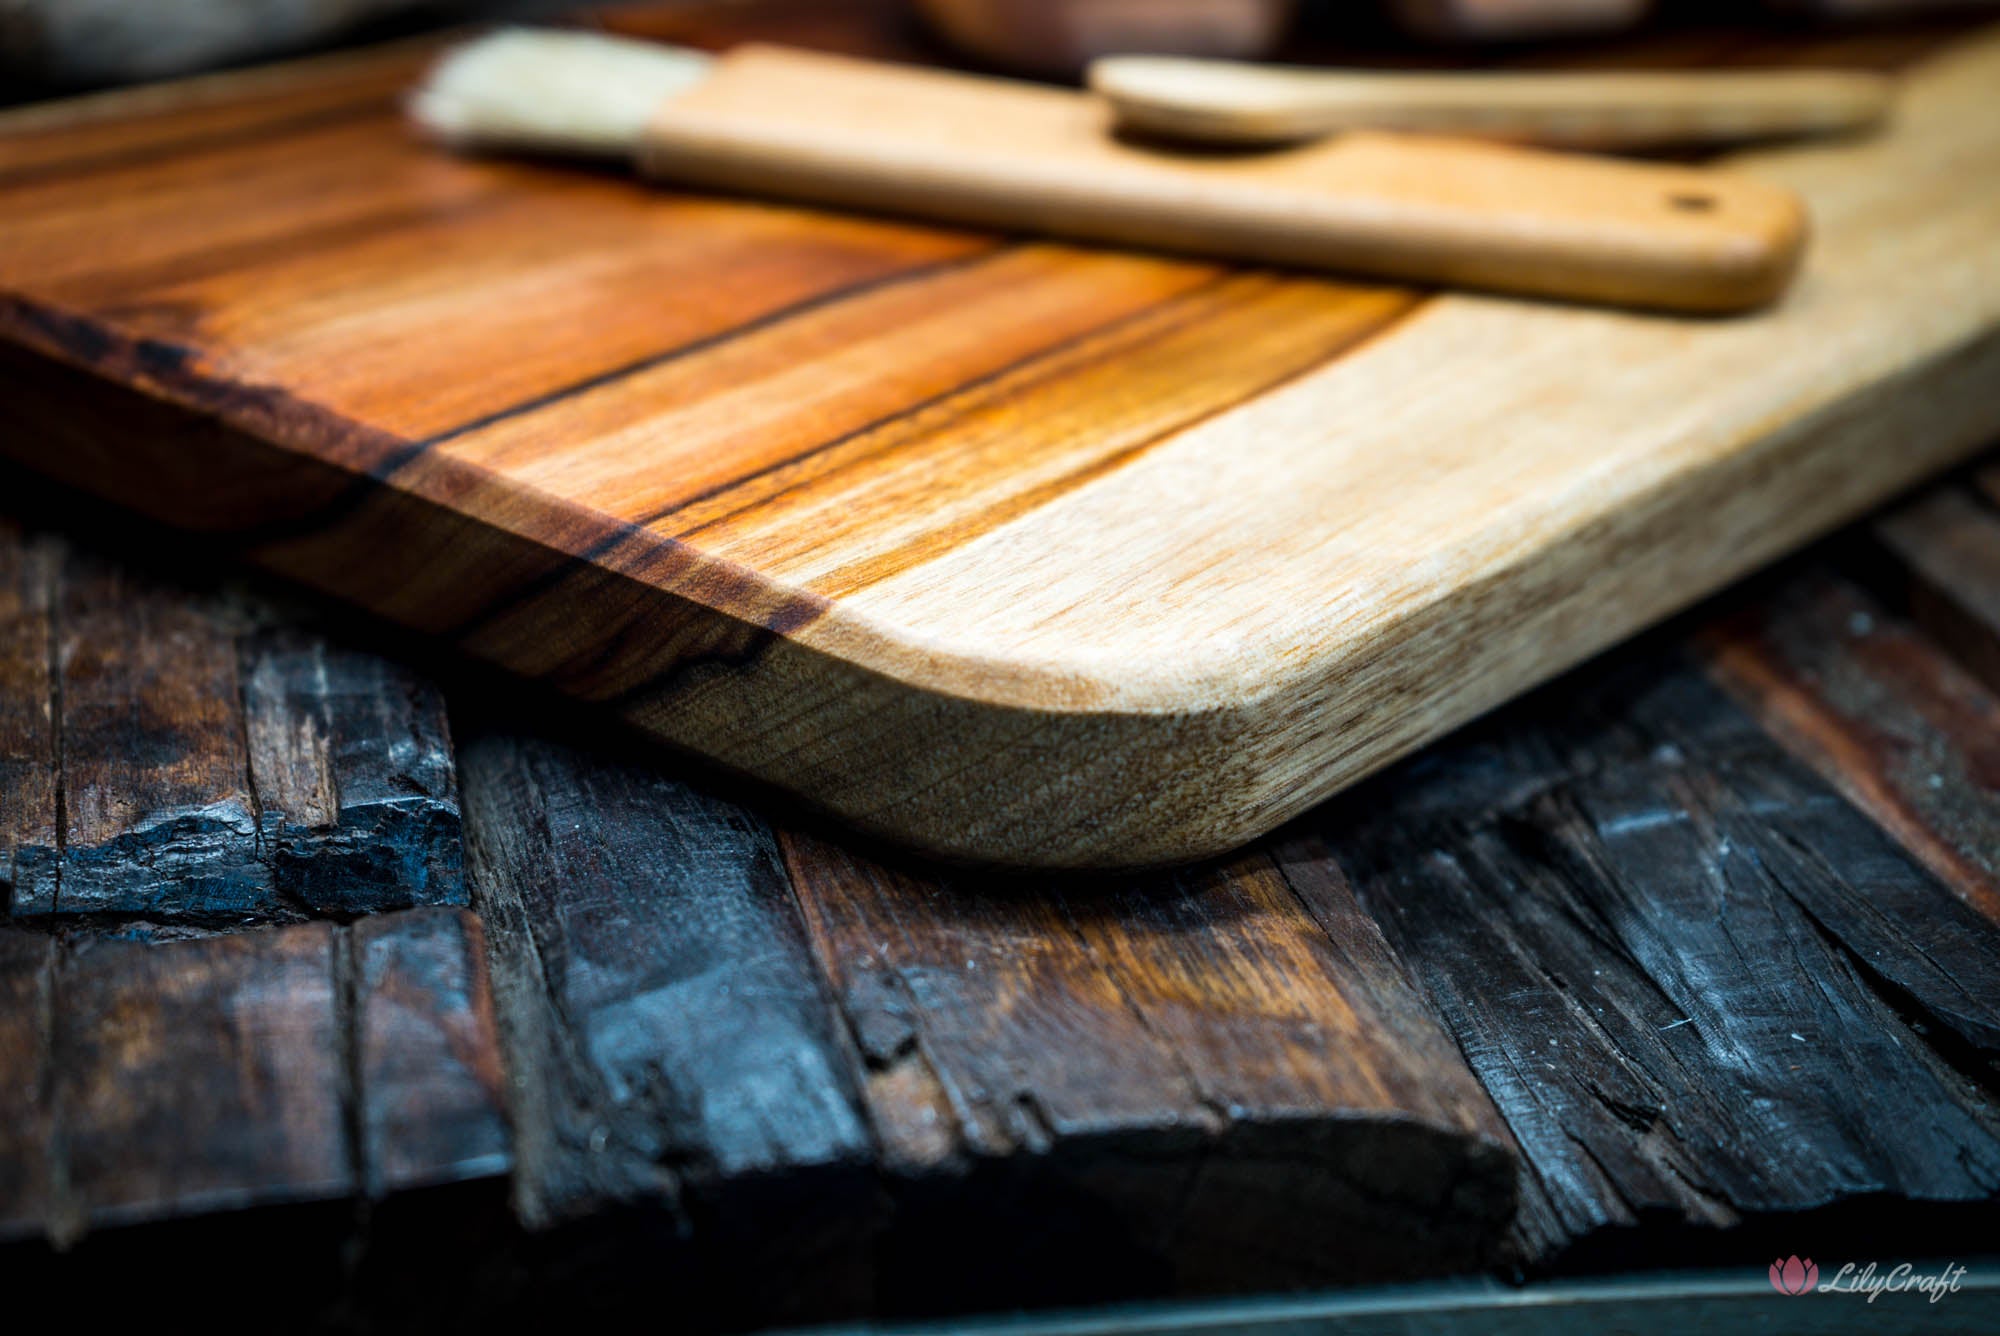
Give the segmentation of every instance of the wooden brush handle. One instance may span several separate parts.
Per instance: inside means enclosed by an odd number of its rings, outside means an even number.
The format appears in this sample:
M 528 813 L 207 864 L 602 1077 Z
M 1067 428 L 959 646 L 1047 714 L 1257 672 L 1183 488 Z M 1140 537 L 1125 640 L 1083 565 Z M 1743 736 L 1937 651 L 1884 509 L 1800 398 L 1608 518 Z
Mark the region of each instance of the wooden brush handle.
M 1767 137 L 1850 132 L 1873 127 L 1885 117 L 1891 100 L 1892 82 L 1879 74 L 1856 71 L 1461 73 L 1368 73 L 1262 66 L 1229 61 L 1118 55 L 1092 63 L 1090 86 L 1112 102 L 1121 127 L 1208 142 L 1269 143 L 1309 138 L 1337 131 L 1372 128 L 1463 135 L 1560 146 L 1616 149 L 1678 144 L 1720 144 Z
M 1105 105 L 1084 93 L 771 47 L 748 46 L 721 56 L 706 79 L 660 105 L 640 151 L 641 170 L 660 179 L 1002 228 L 1416 281 L 1685 311 L 1724 312 L 1761 305 L 1783 290 L 1805 237 L 1802 206 L 1788 191 L 1707 169 L 1603 160 L 1478 143 L 1367 133 L 1261 153 L 1169 152 L 1112 135 Z

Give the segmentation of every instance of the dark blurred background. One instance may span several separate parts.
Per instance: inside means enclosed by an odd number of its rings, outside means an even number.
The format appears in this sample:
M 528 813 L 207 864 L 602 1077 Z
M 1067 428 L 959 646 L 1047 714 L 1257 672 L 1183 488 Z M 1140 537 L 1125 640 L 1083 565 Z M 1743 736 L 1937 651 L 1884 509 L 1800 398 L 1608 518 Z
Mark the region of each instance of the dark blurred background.
M 1151 50 L 1254 58 L 1268 53 L 1296 25 L 1356 25 L 1434 42 L 1513 41 L 1590 34 L 1715 6 L 1699 0 L 909 0 L 914 19 L 976 62 L 1022 71 L 1058 75 L 1110 50 Z M 0 0 L 0 96 L 11 102 L 61 92 L 183 74 L 270 57 L 470 21 L 547 18 L 580 7 L 578 0 Z M 1725 7 L 1733 19 L 1760 5 L 1776 17 L 1802 22 L 1857 21 L 1918 8 L 1962 7 L 1982 0 L 1736 0 Z

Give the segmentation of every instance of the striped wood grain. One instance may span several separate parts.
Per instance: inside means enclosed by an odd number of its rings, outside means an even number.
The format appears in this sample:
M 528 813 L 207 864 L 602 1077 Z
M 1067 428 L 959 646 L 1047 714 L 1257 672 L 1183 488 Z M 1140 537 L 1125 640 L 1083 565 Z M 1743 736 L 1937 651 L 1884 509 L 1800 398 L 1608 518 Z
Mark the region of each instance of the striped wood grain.
M 1985 37 L 1918 69 L 1895 130 L 1875 142 L 1764 154 L 1745 165 L 1807 194 L 1820 234 L 1800 289 L 1774 313 L 1742 321 L 1696 322 L 1451 297 L 645 190 L 586 170 L 447 159 L 407 136 L 393 102 L 418 57 L 404 48 L 149 100 L 141 108 L 37 111 L 0 125 L 0 383 L 16 419 L 7 456 L 148 513 L 231 539 L 257 561 L 625 715 L 641 728 L 805 795 L 859 825 L 955 855 L 1052 864 L 1164 862 L 1233 846 L 1462 721 L 1968 452 L 2000 424 L 1989 385 L 2000 372 L 2000 125 L 1982 112 L 2000 68 L 2000 39 Z

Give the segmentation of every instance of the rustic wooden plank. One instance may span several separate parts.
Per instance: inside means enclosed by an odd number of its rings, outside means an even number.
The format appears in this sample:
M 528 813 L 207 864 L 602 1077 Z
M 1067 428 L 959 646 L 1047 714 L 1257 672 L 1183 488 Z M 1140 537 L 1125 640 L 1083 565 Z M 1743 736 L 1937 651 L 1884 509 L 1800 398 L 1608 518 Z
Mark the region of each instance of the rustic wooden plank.
M 370 917 L 351 929 L 314 924 L 187 940 L 88 938 L 56 960 L 56 940 L 45 934 L 0 930 L 0 1069 L 8 1078 L 0 1097 L 0 1235 L 42 1234 L 68 1244 L 88 1229 L 221 1213 L 249 1206 L 345 1198 L 358 1190 L 377 1196 L 505 1173 L 510 1157 L 500 1058 L 477 921 L 463 910 L 426 909 Z
M 335 647 L 316 635 L 274 629 L 252 636 L 242 649 L 249 770 L 265 829 L 272 881 L 280 895 L 316 914 L 348 915 L 424 905 L 465 903 L 458 794 L 443 699 L 429 682 L 378 655 Z
M 1901 569 L 1904 579 L 1900 590 L 1916 623 L 1945 646 L 1992 689 L 2000 692 L 2000 511 L 2000 487 L 1991 499 L 1984 498 L 1978 485 L 1936 488 L 1875 520 L 1871 532 Z
M 219 919 L 266 913 L 273 906 L 260 856 L 259 816 L 248 773 L 234 639 L 227 630 L 176 592 L 135 577 L 124 568 L 92 554 L 71 550 L 64 559 L 57 607 L 62 827 L 56 849 L 26 846 L 18 852 L 13 912 L 19 916 L 125 913 Z
M 1647 650 L 1565 683 L 1395 771 L 1314 819 L 1368 907 L 1436 1000 L 1459 1045 L 1514 1131 L 1528 1165 L 1520 1230 L 1531 1253 L 1546 1258 L 1588 1236 L 1646 1220 L 1725 1226 L 1754 1213 L 1801 1211 L 1859 1195 L 1904 1202 L 1991 1201 L 2000 1186 L 2000 1126 L 1979 1060 L 1966 1058 L 1951 1031 L 1990 1040 L 1996 978 L 1991 931 L 1682 660 Z M 1930 917 L 1974 942 L 1945 978 L 1921 956 Z M 1970 990 L 1941 1003 L 1945 987 Z
M 849 1310 L 866 1294 L 875 1199 L 867 1169 L 873 1150 L 833 1011 L 806 944 L 770 830 L 743 810 L 695 791 L 652 764 L 622 763 L 546 739 L 480 729 L 461 748 L 475 903 L 491 934 L 496 1004 L 510 1060 L 518 1212 L 536 1228 L 630 1212 L 667 1218 L 669 1234 L 691 1231 L 704 1259 L 687 1280 L 688 1294 L 721 1292 L 744 1312 L 800 1315 L 844 1293 Z M 612 1251 L 657 1235 L 658 1226 L 635 1226 Z M 791 1277 L 783 1294 L 769 1289 L 770 1266 Z
M 1986 919 L 2000 924 L 2000 701 L 1959 665 L 1857 587 L 1821 572 L 1786 582 L 1782 595 L 1757 601 L 1702 636 L 1701 648 L 1710 672 L 1781 741 Z M 1943 937 L 1947 924 L 1938 921 L 1921 935 Z
M 0 883 L 9 889 L 49 877 L 60 846 L 58 834 L 59 753 L 55 725 L 55 703 L 53 606 L 60 552 L 47 537 L 29 537 L 10 519 L 0 519 Z
M 57 1213 L 51 1151 L 50 1084 L 51 981 L 55 944 L 47 935 L 0 927 L 0 1240 L 42 1234 Z
M 414 1187 L 504 1174 L 511 1164 L 502 1065 L 480 923 L 464 910 L 426 909 L 367 917 L 348 930 L 353 1012 L 351 1021 L 357 1081 L 363 1189 L 373 1198 Z
M 292 626 L 262 600 L 200 580 L 184 584 L 139 576 L 133 555 L 74 549 L 46 533 L 26 533 L 11 524 L 0 536 L 0 622 L 7 630 L 0 670 L 0 874 L 15 914 L 27 919 L 140 919 L 214 927 L 465 902 L 456 780 L 442 699 L 428 681 L 374 653 L 342 648 Z
M 1195 1289 L 1446 1271 L 1492 1258 L 1512 1206 L 1511 1160 L 1489 1103 L 1390 961 L 1379 933 L 1361 914 L 1327 903 L 1326 933 L 1304 910 L 1267 854 L 1218 868 L 1118 887 L 949 877 L 872 861 L 842 846 L 788 831 L 782 843 L 813 937 L 868 1068 L 866 1099 L 891 1172 L 907 1182 L 890 1251 L 901 1259 L 892 1279 L 921 1298 L 972 1288 L 1044 1302 L 1160 1284 Z M 985 1217 L 1010 1199 L 1023 1218 L 1012 1230 Z M 1020 1182 L 1004 1190 L 980 1179 L 999 1162 Z
M 1175 859 L 1236 844 L 1425 740 L 1958 457 L 1992 427 L 1994 192 L 1964 188 L 2000 143 L 1982 109 L 2000 46 L 1989 37 L 1914 71 L 1895 129 L 1872 141 L 1757 154 L 1742 166 L 1802 190 L 1816 212 L 1815 256 L 1795 297 L 1765 316 L 1703 325 L 1449 297 L 1404 314 L 1414 297 L 1282 279 L 1284 320 L 1327 340 L 1317 367 L 1274 325 L 1251 346 L 1243 319 L 1214 321 L 1172 357 L 1091 363 L 1074 344 L 1127 318 L 1164 332 L 1200 267 L 1044 247 L 1049 272 L 1027 281 L 1038 249 L 720 201 L 662 200 L 587 173 L 445 158 L 412 141 L 388 111 L 263 133 L 0 187 L 15 226 L 4 262 L 7 383 L 34 431 L 31 464 L 159 515 L 232 532 L 265 563 L 590 699 L 609 700 L 642 727 L 806 794 L 870 828 L 964 854 L 1069 863 Z M 1171 422 L 1142 412 L 1163 365 L 1215 369 L 1178 375 Z M 922 524 L 908 498 L 928 476 L 949 501 Z M 676 281 L 671 302 L 627 295 L 663 275 Z M 480 318 L 479 296 L 499 274 L 509 293 Z M 980 402 L 980 377 L 1023 392 Z M 1090 421 L 1123 443 L 1093 455 Z M 868 497 L 884 499 L 875 528 L 855 516 Z M 213 99 L 182 113 L 213 130 Z
M 94 1227 L 262 1203 L 342 1196 L 354 1190 L 355 1172 L 343 1116 L 347 1091 L 333 963 L 334 927 L 306 924 L 177 942 L 90 941 L 63 956 L 55 978 L 54 1080 L 66 1179 L 81 1226 Z

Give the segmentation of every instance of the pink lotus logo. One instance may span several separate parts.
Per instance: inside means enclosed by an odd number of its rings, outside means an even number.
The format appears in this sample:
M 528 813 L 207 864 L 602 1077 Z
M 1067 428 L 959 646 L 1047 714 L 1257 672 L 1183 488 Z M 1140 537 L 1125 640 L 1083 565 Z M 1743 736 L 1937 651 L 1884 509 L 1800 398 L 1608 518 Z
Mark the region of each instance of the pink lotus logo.
M 1794 1255 L 1782 1261 L 1774 1261 L 1769 1270 L 1770 1283 L 1776 1291 L 1789 1295 L 1801 1295 L 1812 1291 L 1818 1283 L 1819 1275 L 1818 1268 L 1810 1258 L 1803 1260 Z

